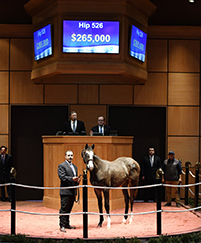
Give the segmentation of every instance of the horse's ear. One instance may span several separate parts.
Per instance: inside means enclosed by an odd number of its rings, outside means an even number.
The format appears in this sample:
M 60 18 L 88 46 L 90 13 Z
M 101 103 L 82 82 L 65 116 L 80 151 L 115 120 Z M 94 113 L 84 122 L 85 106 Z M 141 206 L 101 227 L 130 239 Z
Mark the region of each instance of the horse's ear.
M 88 148 L 88 144 L 86 144 L 85 147 L 86 150 Z
M 94 149 L 95 145 L 94 144 L 91 146 L 92 150 Z

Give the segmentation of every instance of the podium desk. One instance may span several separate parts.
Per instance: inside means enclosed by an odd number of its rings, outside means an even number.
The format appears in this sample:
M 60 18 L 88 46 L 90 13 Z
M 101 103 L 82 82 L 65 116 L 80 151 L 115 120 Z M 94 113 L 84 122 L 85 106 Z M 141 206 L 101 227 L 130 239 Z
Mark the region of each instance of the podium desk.
M 68 150 L 72 150 L 74 154 L 73 162 L 78 168 L 78 175 L 83 174 L 83 169 L 86 169 L 86 166 L 81 156 L 81 152 L 87 142 L 90 147 L 93 143 L 95 146 L 94 151 L 100 158 L 105 159 L 111 161 L 121 156 L 132 157 L 132 152 L 133 136 L 42 136 L 43 146 L 43 155 L 44 183 L 44 187 L 60 187 L 60 180 L 57 172 L 59 164 L 65 161 L 65 152 Z M 60 202 L 59 189 L 44 189 L 43 204 L 49 208 L 60 209 Z M 124 201 L 123 197 L 122 190 L 113 189 L 115 190 L 110 190 L 110 210 L 114 210 L 120 208 L 124 208 Z M 88 188 L 88 211 L 98 211 L 98 205 L 96 197 L 93 188 Z M 75 203 L 72 211 L 82 211 L 83 202 L 82 198 L 82 194 L 83 188 L 79 188 L 80 199 L 80 203 Z M 89 180 L 90 176 L 90 172 L 87 172 L 88 181 L 88 185 L 91 185 Z M 82 185 L 82 181 L 81 179 L 80 185 Z

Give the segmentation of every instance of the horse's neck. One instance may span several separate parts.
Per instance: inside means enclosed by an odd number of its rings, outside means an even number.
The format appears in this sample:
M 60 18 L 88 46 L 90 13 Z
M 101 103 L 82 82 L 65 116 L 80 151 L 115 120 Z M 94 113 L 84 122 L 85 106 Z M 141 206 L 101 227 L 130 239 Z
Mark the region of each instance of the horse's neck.
M 94 153 L 94 165 L 97 170 L 103 169 L 105 166 L 106 162 L 96 155 Z

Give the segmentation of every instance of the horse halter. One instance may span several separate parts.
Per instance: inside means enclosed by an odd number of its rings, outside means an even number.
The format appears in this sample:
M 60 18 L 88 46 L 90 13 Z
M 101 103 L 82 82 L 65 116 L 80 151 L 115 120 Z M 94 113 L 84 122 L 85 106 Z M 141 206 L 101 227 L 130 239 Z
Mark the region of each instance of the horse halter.
M 93 151 L 90 151 L 88 150 L 84 152 L 84 158 L 83 158 L 86 165 L 87 170 L 92 171 L 94 168 L 93 159 L 93 155 L 94 155 Z M 86 155 L 87 153 L 87 156 Z M 87 161 L 86 159 L 87 158 Z

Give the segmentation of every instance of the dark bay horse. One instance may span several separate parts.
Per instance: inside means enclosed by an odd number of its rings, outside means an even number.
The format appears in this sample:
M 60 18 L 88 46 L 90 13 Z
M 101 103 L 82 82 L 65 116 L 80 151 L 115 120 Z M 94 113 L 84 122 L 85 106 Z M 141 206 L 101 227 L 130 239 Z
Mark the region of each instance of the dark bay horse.
M 120 157 L 115 160 L 110 162 L 111 161 L 104 160 L 98 157 L 94 152 L 94 143 L 91 147 L 86 144 L 85 148 L 82 150 L 81 155 L 85 164 L 86 164 L 86 169 L 90 171 L 90 181 L 93 186 L 116 187 L 133 187 L 138 185 L 140 170 L 140 166 L 136 161 L 131 158 L 127 157 Z M 105 209 L 108 215 L 107 227 L 109 228 L 111 220 L 109 214 L 110 209 L 109 204 L 109 189 L 100 189 L 94 188 L 95 193 L 98 201 L 99 213 L 103 213 L 102 198 L 102 192 L 105 200 Z M 124 197 L 125 205 L 125 214 L 128 214 L 129 204 L 130 200 L 131 216 L 128 223 L 132 223 L 132 214 L 134 199 L 137 194 L 137 189 L 130 189 L 130 198 L 127 189 L 122 189 Z M 101 227 L 104 220 L 103 215 L 100 215 L 100 219 L 97 227 Z M 124 215 L 123 223 L 126 223 L 128 216 Z

